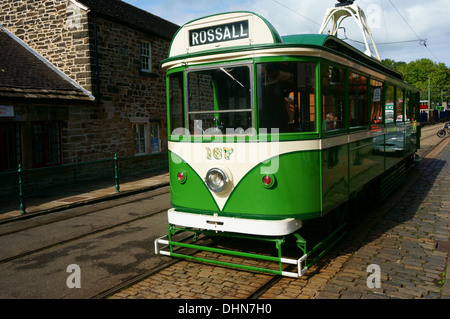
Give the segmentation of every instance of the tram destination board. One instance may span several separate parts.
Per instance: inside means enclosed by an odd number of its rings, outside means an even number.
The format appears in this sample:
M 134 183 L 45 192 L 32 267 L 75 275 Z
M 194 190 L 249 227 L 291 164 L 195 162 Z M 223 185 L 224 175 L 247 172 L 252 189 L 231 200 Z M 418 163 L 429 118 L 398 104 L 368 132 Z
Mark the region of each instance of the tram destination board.
M 248 20 L 247 20 L 224 24 L 203 28 L 201 28 L 189 31 L 190 46 L 202 45 L 215 43 L 235 40 L 249 38 L 249 24 Z

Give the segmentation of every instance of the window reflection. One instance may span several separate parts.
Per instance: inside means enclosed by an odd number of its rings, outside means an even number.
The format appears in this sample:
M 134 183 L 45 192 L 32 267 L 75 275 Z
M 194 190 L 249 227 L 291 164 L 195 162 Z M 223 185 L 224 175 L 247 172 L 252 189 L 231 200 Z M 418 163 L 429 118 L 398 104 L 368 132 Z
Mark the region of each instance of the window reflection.
M 225 67 L 217 67 L 210 69 L 193 70 L 188 73 L 187 80 L 188 89 L 189 127 L 190 133 L 194 135 L 209 134 L 217 135 L 224 134 L 231 131 L 235 134 L 244 134 L 248 129 L 252 127 L 252 106 L 251 99 L 252 87 L 250 77 L 250 68 L 247 66 L 229 66 Z
M 379 81 L 373 79 L 372 78 L 370 82 L 371 88 L 371 124 L 382 124 L 383 122 L 383 107 L 382 103 L 383 89 L 383 83 Z
M 343 128 L 345 128 L 345 89 L 344 70 L 336 67 L 325 64 L 322 64 L 321 70 L 322 110 L 322 130 L 325 131 Z
M 367 77 L 360 75 L 355 73 L 349 72 L 349 123 L 350 127 L 361 126 L 366 126 L 368 121 L 367 114 Z
M 273 63 L 259 64 L 257 69 L 258 75 L 258 94 L 259 116 L 259 128 L 278 128 L 280 133 L 299 132 L 309 132 L 316 131 L 315 74 L 315 63 L 303 62 L 284 62 L 282 63 Z
M 394 105 L 395 91 L 395 87 L 391 85 L 387 85 L 386 94 L 385 114 L 385 121 L 386 123 L 390 123 L 394 122 Z

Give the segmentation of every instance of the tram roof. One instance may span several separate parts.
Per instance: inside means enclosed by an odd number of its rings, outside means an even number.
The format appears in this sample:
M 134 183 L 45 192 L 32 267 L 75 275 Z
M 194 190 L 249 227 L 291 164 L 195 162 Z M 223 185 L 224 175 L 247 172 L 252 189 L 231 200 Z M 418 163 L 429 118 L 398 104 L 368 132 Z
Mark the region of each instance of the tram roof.
M 319 34 L 298 34 L 296 35 L 289 35 L 281 37 L 284 44 L 290 44 L 304 46 L 316 46 L 339 52 L 341 54 L 359 61 L 360 62 L 380 70 L 400 80 L 403 80 L 401 73 L 385 65 L 379 61 L 373 58 L 368 56 L 345 42 L 334 36 Z
M 403 76 L 398 72 L 375 59 L 366 55 L 350 45 L 334 36 L 322 34 L 300 34 L 280 36 L 274 27 L 263 17 L 252 12 L 240 11 L 212 15 L 188 22 L 179 29 L 173 38 L 169 52 L 169 57 L 162 62 L 163 66 L 169 62 L 188 59 L 192 57 L 196 57 L 244 51 L 248 49 L 253 50 L 260 50 L 283 47 L 301 47 L 314 48 L 331 52 L 369 66 L 385 73 L 401 81 Z

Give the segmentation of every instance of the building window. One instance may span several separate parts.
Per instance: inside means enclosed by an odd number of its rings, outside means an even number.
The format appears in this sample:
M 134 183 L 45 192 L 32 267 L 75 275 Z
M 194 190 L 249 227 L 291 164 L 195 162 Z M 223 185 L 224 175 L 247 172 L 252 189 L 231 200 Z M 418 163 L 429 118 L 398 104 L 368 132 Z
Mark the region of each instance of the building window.
M 157 153 L 161 151 L 161 145 L 159 135 L 159 124 L 153 123 L 150 125 L 151 147 L 151 153 Z
M 17 170 L 18 166 L 21 162 L 21 137 L 20 124 L 18 123 L 10 122 L 0 123 L 0 172 L 7 171 Z
M 135 155 L 140 155 L 145 154 L 148 152 L 146 151 L 147 147 L 146 128 L 147 124 L 143 123 L 136 123 L 134 124 L 133 125 L 134 136 L 135 148 Z
M 151 44 L 148 42 L 142 41 L 141 44 L 141 71 L 146 72 L 152 72 L 151 53 Z
M 140 155 L 153 153 L 157 153 L 161 151 L 161 144 L 159 132 L 159 123 L 148 123 L 149 119 L 147 118 L 133 118 L 132 123 L 134 134 L 135 151 L 135 155 Z
M 35 122 L 31 124 L 32 142 L 32 149 L 33 167 L 43 167 L 57 165 L 61 164 L 61 128 L 59 122 Z

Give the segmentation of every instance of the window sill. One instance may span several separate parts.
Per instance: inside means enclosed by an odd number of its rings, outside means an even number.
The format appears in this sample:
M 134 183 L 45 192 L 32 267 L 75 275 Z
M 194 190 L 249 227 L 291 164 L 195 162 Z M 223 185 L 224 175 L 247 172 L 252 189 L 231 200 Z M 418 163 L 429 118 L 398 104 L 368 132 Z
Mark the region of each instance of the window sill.
M 141 70 L 139 72 L 140 77 L 141 76 L 149 77 L 151 78 L 155 78 L 159 77 L 159 75 L 155 73 Z

